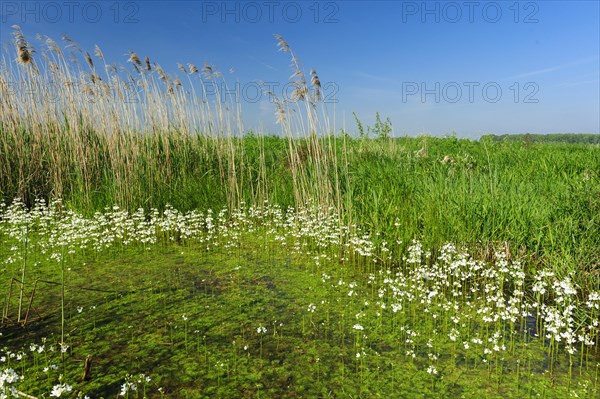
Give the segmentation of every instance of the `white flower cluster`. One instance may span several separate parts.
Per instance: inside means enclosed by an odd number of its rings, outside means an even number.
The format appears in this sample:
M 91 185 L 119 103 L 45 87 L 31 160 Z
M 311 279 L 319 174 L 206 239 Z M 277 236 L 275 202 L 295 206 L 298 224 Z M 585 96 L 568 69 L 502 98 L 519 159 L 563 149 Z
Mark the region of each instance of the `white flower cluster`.
M 11 395 L 16 398 L 19 396 L 15 387 L 14 386 L 22 377 L 17 374 L 12 368 L 8 368 L 4 369 L 0 369 L 0 399 L 7 399 Z
M 72 386 L 69 385 L 65 383 L 61 384 L 58 384 L 54 386 L 50 394 L 50 396 L 57 397 L 61 397 L 62 393 L 67 393 L 72 391 Z

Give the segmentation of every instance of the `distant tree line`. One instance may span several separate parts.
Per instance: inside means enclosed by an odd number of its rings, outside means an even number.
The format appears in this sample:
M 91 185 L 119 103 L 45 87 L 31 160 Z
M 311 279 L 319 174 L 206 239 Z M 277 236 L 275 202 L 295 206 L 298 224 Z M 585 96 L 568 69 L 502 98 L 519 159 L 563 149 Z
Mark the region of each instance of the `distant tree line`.
M 490 134 L 481 136 L 481 140 L 502 141 L 518 141 L 528 143 L 568 143 L 591 144 L 600 144 L 600 134 L 584 134 L 564 133 L 542 134 L 534 134 L 528 133 L 526 134 L 510 134 L 498 135 Z

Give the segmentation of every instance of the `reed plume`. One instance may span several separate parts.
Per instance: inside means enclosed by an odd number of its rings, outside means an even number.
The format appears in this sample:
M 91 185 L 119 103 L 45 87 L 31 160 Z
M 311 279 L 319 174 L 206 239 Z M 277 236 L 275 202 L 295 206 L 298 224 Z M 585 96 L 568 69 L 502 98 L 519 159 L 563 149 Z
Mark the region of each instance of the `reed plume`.
M 11 26 L 14 30 L 13 35 L 15 39 L 16 43 L 17 51 L 17 61 L 21 64 L 25 65 L 31 63 L 33 58 L 32 57 L 32 50 L 29 45 L 29 44 L 22 33 L 20 26 L 16 25 Z
M 137 66 L 141 67 L 142 65 L 142 63 L 135 51 L 131 51 L 131 49 L 129 53 L 130 55 L 128 62 L 130 62 Z
M 95 56 L 101 60 L 104 61 L 104 56 L 101 50 L 98 45 L 95 45 L 94 52 Z

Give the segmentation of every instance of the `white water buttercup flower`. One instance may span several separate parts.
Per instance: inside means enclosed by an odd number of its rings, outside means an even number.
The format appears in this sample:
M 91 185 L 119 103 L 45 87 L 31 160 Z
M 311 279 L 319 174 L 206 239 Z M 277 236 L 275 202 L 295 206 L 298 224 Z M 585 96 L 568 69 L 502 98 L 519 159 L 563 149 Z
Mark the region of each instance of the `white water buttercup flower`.
M 61 397 L 62 393 L 67 393 L 72 391 L 72 386 L 69 385 L 65 383 L 66 384 L 58 384 L 54 386 L 50 394 L 50 396 L 57 397 Z

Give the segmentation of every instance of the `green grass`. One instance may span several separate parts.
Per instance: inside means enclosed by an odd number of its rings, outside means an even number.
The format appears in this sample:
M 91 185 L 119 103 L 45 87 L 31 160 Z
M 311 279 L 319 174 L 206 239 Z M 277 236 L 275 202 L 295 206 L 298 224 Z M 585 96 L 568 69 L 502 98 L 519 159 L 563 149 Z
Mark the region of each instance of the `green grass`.
M 596 134 L 586 134 L 564 133 L 540 134 L 527 134 L 484 135 L 484 137 L 494 141 L 515 141 L 529 143 L 537 142 L 540 143 L 557 143 L 600 144 L 600 135 Z

